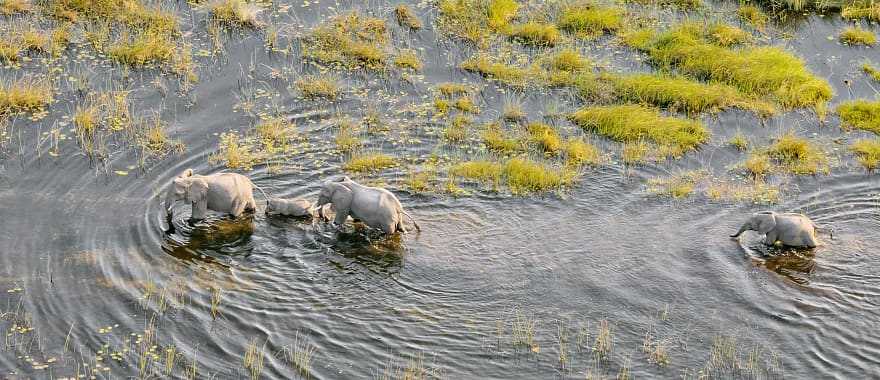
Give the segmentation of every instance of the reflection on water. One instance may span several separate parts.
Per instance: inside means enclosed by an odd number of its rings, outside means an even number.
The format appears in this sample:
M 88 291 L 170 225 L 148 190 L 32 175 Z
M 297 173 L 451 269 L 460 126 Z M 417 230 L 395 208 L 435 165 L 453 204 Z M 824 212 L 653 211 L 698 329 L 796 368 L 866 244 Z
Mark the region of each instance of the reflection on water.
M 758 257 L 753 256 L 751 259 L 754 265 L 760 266 L 780 275 L 789 280 L 801 285 L 808 285 L 810 281 L 810 276 L 814 271 L 816 267 L 815 260 L 818 248 L 810 249 L 811 248 L 769 247 L 762 244 L 758 246 L 749 247 L 751 251 L 758 253 Z
M 209 252 L 240 254 L 246 252 L 255 228 L 253 215 L 244 215 L 238 218 L 233 218 L 229 216 L 219 217 L 210 217 L 194 223 L 187 221 L 182 225 L 175 224 L 174 232 L 166 235 L 162 247 L 165 252 L 178 259 L 186 261 L 198 260 L 207 261 L 216 261 L 216 258 L 211 256 Z

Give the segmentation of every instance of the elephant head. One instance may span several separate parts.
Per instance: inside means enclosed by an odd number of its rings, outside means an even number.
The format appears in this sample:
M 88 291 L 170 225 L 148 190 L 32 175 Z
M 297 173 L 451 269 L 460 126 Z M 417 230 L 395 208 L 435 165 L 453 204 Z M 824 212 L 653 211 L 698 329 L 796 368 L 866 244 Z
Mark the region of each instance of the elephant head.
M 313 206 L 319 210 L 319 216 L 324 217 L 323 208 L 324 205 L 331 203 L 336 212 L 335 223 L 340 224 L 344 223 L 349 214 L 351 203 L 353 199 L 353 191 L 344 183 L 351 180 L 347 177 L 345 177 L 340 180 L 334 181 L 326 181 L 323 185 L 317 203 Z
M 773 230 L 776 226 L 776 213 L 771 211 L 756 212 L 741 226 L 737 233 L 730 236 L 735 238 L 747 230 L 753 230 L 759 232 L 757 233 L 765 234 Z
M 175 202 L 181 200 L 185 200 L 196 206 L 205 203 L 209 186 L 207 182 L 199 176 L 193 176 L 192 169 L 188 169 L 174 179 L 168 194 L 165 205 L 167 213 L 171 215 L 171 205 Z M 203 215 L 197 215 L 195 206 L 194 208 L 193 218 L 196 219 L 203 217 Z

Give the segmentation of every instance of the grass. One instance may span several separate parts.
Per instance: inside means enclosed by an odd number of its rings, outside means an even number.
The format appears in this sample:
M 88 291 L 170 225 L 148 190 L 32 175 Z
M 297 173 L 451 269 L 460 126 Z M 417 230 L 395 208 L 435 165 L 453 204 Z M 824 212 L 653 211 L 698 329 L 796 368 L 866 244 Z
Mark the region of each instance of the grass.
M 678 199 L 687 197 L 694 193 L 697 183 L 701 180 L 706 177 L 706 171 L 694 170 L 681 173 L 665 178 L 655 178 L 648 181 L 648 191 L 652 193 L 666 196 Z
M 25 50 L 25 47 L 20 40 L 16 39 L 11 39 L 7 38 L 0 41 L 0 61 L 8 63 L 14 63 L 18 61 L 20 53 Z
M 828 171 L 827 164 L 827 157 L 822 151 L 807 139 L 799 137 L 789 132 L 779 137 L 766 151 L 767 156 L 776 161 L 785 170 L 794 174 L 815 174 Z
M 524 143 L 519 139 L 503 131 L 498 123 L 494 123 L 488 125 L 481 135 L 483 142 L 489 150 L 505 154 L 509 154 L 525 150 Z
M 399 24 L 408 28 L 415 30 L 422 28 L 422 23 L 418 17 L 410 6 L 406 4 L 401 4 L 395 7 L 394 13 L 397 20 Z
M 599 321 L 596 337 L 593 347 L 593 353 L 599 358 L 608 358 L 613 352 L 614 341 L 612 328 L 608 321 L 603 319 Z
M 634 142 L 646 139 L 665 147 L 674 148 L 670 153 L 675 156 L 696 148 L 708 139 L 709 133 L 703 125 L 697 121 L 664 116 L 655 109 L 637 105 L 615 105 L 613 106 L 588 106 L 580 109 L 569 116 L 570 119 L 584 129 L 623 142 Z
M 453 177 L 460 177 L 485 183 L 491 183 L 496 186 L 500 183 L 504 170 L 504 165 L 498 162 L 482 160 L 483 161 L 467 161 L 456 164 L 449 169 L 449 175 Z
M 646 103 L 657 106 L 693 113 L 708 111 L 716 111 L 732 107 L 737 107 L 755 111 L 762 115 L 769 115 L 775 112 L 773 106 L 765 102 L 752 99 L 742 94 L 734 87 L 718 83 L 705 83 L 678 76 L 671 76 L 663 74 L 637 74 L 621 75 L 605 74 L 598 79 L 610 82 L 616 98 L 629 102 Z M 588 81 L 578 81 L 591 86 L 596 84 Z M 591 91 L 587 89 L 581 91 Z
M 0 14 L 7 16 L 20 13 L 25 13 L 31 11 L 33 7 L 30 0 L 3 0 L 2 4 L 0 4 Z
M 243 366 L 248 373 L 251 380 L 257 380 L 262 377 L 263 365 L 264 365 L 266 341 L 260 347 L 258 340 L 256 339 L 251 340 L 246 349 L 243 359 Z
M 578 51 L 572 48 L 565 48 L 555 52 L 548 57 L 546 61 L 546 64 L 550 70 L 570 72 L 579 72 L 590 68 L 591 64 L 590 60 L 581 55 Z
M 468 133 L 468 129 L 473 121 L 465 115 L 457 115 L 447 127 L 444 131 L 444 138 L 453 142 L 461 142 L 467 139 Z
M 773 168 L 773 164 L 770 159 L 770 157 L 766 154 L 756 152 L 748 156 L 744 164 L 744 167 L 748 173 L 752 175 L 756 179 L 760 179 L 770 173 Z
M 747 150 L 750 144 L 748 138 L 741 132 L 739 131 L 730 139 L 729 144 L 738 150 L 743 151 Z
M 259 19 L 259 15 L 262 11 L 258 5 L 242 0 L 217 0 L 210 4 L 209 8 L 212 18 L 228 25 L 257 28 L 263 25 Z
M 874 139 L 859 139 L 850 146 L 850 150 L 855 154 L 857 160 L 866 170 L 871 171 L 875 170 L 880 164 L 880 140 Z
M 387 60 L 386 51 L 389 38 L 385 20 L 378 18 L 361 15 L 360 13 L 354 11 L 334 17 L 314 29 L 303 41 L 303 52 L 306 57 L 325 63 L 340 63 L 350 68 L 359 67 L 365 67 L 376 70 L 383 68 Z
M 849 27 L 840 32 L 839 40 L 843 43 L 850 45 L 857 45 L 872 46 L 876 44 L 877 38 L 873 32 L 863 29 L 860 27 Z
M 739 202 L 748 201 L 757 204 L 777 204 L 781 199 L 781 195 L 778 186 L 770 185 L 763 181 L 759 180 L 755 180 L 745 184 L 726 182 L 716 182 L 708 184 L 705 195 L 709 198 L 716 201 L 727 200 Z
M 453 107 L 461 111 L 466 113 L 470 113 L 474 114 L 479 113 L 479 109 L 474 103 L 471 97 L 466 96 L 457 99 L 453 104 Z
M 411 69 L 417 71 L 421 70 L 423 66 L 421 59 L 416 51 L 412 50 L 402 50 L 394 59 L 395 66 L 402 68 Z
M 335 138 L 335 142 L 337 149 L 343 152 L 350 152 L 358 148 L 362 145 L 361 139 L 357 136 L 355 124 L 349 119 L 342 119 L 337 123 L 338 130 Z
M 621 160 L 627 165 L 634 165 L 643 163 L 647 161 L 647 158 L 650 151 L 650 146 L 644 141 L 640 140 L 638 141 L 630 142 L 623 145 L 621 152 Z
M 512 86 L 525 86 L 529 81 L 534 80 L 535 70 L 504 64 L 496 61 L 483 54 L 478 55 L 462 62 L 459 67 L 465 70 L 478 73 L 482 75 L 499 81 Z
M 444 96 L 450 97 L 463 94 L 466 94 L 470 92 L 471 88 L 467 85 L 459 83 L 445 82 L 446 83 L 441 83 L 436 87 L 440 94 Z
M 706 32 L 708 40 L 717 45 L 727 47 L 745 43 L 751 40 L 751 34 L 737 27 L 721 23 L 709 25 Z
M 441 114 L 442 115 L 447 113 L 450 109 L 451 105 L 449 100 L 441 98 L 436 98 L 433 103 L 434 107 L 437 112 L 437 114 Z
M 256 164 L 258 160 L 256 155 L 250 146 L 244 142 L 242 137 L 238 134 L 234 132 L 228 132 L 220 135 L 219 149 L 209 157 L 209 162 L 213 163 L 222 162 L 227 168 L 249 170 Z
M 857 1 L 852 1 L 842 7 L 841 12 L 841 17 L 848 19 L 867 19 L 875 21 L 880 21 L 880 3 L 868 0 L 855 0 Z
M 133 37 L 124 36 L 109 47 L 107 52 L 110 57 L 121 63 L 130 65 L 139 66 L 151 63 L 163 63 L 171 60 L 175 51 L 175 45 L 169 38 L 151 33 L 144 33 L 132 38 Z
M 734 50 L 717 44 L 712 41 L 705 26 L 694 23 L 682 23 L 660 34 L 644 30 L 632 32 L 623 37 L 624 41 L 634 47 L 648 53 L 655 64 L 676 69 L 681 74 L 698 79 L 724 83 L 735 87 L 743 93 L 763 97 L 767 97 L 787 108 L 813 107 L 821 118 L 824 118 L 828 102 L 833 94 L 831 86 L 823 79 L 816 76 L 807 69 L 802 59 L 778 47 L 767 46 L 755 47 L 745 47 Z
M 516 16 L 520 6 L 518 2 L 514 0 L 491 0 L 488 5 L 487 14 L 487 23 L 489 27 L 495 30 L 501 30 L 508 26 L 508 25 Z
M 541 192 L 561 188 L 572 183 L 576 176 L 576 172 L 567 168 L 558 168 L 547 165 L 522 158 L 512 158 L 505 164 L 504 174 L 507 178 L 507 184 L 514 194 L 525 194 L 535 192 Z
M 880 82 L 880 70 L 879 70 L 874 67 L 869 63 L 865 63 L 862 65 L 862 69 L 865 74 L 866 74 L 872 79 L 877 82 Z
M 312 362 L 315 354 L 317 351 L 317 347 L 306 337 L 297 332 L 293 344 L 289 347 L 285 347 L 282 351 L 285 355 L 284 357 L 294 366 L 301 376 L 307 379 L 310 378 Z
M 837 112 L 844 127 L 860 129 L 880 134 L 880 101 L 856 100 L 841 103 L 837 108 Z
M 530 21 L 526 23 L 510 27 L 506 33 L 516 40 L 524 44 L 534 46 L 543 47 L 556 45 L 560 39 L 560 34 L 556 26 L 552 24 L 547 24 Z
M 505 98 L 502 110 L 502 118 L 507 121 L 516 122 L 520 122 L 526 120 L 527 118 L 522 102 L 512 98 Z
M 558 23 L 560 28 L 573 33 L 577 36 L 583 38 L 594 38 L 606 32 L 612 32 L 616 31 L 622 27 L 624 20 L 624 12 L 621 8 L 615 7 L 605 7 L 599 6 L 589 3 L 576 3 L 561 10 Z
M 310 99 L 320 98 L 335 99 L 340 95 L 340 85 L 338 80 L 336 77 L 326 74 L 319 74 L 305 76 L 295 82 L 295 86 L 305 98 Z
M 581 139 L 571 139 L 566 141 L 563 147 L 564 163 L 569 166 L 578 167 L 585 165 L 596 166 L 602 161 L 602 155 L 599 149 L 595 146 Z
M 520 6 L 515 0 L 440 0 L 437 5 L 441 13 L 437 23 L 445 33 L 482 46 L 487 46 L 488 41 L 495 32 L 507 30 L 509 23 L 515 18 Z
M 0 81 L 0 115 L 21 112 L 36 112 L 42 110 L 53 101 L 53 90 L 50 84 L 46 81 L 26 77 L 13 81 Z
M 92 21 L 108 23 L 112 22 L 122 24 L 130 30 L 162 36 L 169 36 L 176 33 L 179 29 L 177 16 L 172 12 L 164 10 L 158 7 L 145 5 L 141 0 L 65 0 L 51 2 L 46 6 L 46 10 L 49 15 L 61 20 L 75 22 L 83 18 Z
M 740 20 L 749 24 L 760 30 L 764 28 L 769 20 L 769 18 L 761 9 L 756 6 L 752 5 L 741 5 L 737 11 L 737 15 Z
M 525 127 L 530 136 L 530 140 L 537 145 L 539 149 L 548 154 L 555 154 L 564 148 L 564 144 L 557 131 L 549 125 L 542 123 L 531 123 Z
M 373 172 L 378 171 L 392 167 L 396 165 L 396 160 L 392 157 L 388 155 L 380 153 L 364 153 L 353 155 L 343 167 L 347 171 L 358 173 Z

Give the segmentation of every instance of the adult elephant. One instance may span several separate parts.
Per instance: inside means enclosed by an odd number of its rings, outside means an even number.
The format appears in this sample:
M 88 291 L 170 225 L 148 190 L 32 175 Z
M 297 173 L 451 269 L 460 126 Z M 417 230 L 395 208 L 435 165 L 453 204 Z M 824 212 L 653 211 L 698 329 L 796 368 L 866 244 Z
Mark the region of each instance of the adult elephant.
M 806 216 L 798 213 L 778 213 L 771 211 L 761 211 L 753 214 L 740 228 L 737 233 L 730 236 L 734 239 L 749 229 L 765 235 L 763 243 L 767 245 L 774 245 L 778 242 L 786 246 L 812 248 L 818 246 L 818 241 L 816 237 L 816 232 L 819 227 Z
M 404 216 L 410 217 L 416 229 L 420 232 L 420 227 L 410 215 L 404 211 L 402 206 L 396 196 L 387 190 L 381 188 L 365 186 L 355 182 L 348 177 L 333 181 L 327 181 L 323 184 L 316 207 L 321 208 L 326 204 L 331 203 L 336 212 L 333 224 L 340 225 L 344 224 L 349 216 L 359 220 L 371 227 L 380 229 L 387 234 L 392 234 L 399 231 L 405 233 Z
M 169 228 L 174 228 L 171 223 L 172 213 L 171 207 L 176 201 L 183 200 L 192 203 L 192 211 L 191 220 L 201 220 L 205 218 L 208 210 L 231 215 L 238 218 L 246 211 L 256 211 L 256 204 L 253 194 L 254 185 L 247 177 L 234 173 L 223 173 L 207 175 L 195 175 L 192 169 L 187 169 L 173 180 L 166 196 L 165 203 L 166 214 L 169 222 Z

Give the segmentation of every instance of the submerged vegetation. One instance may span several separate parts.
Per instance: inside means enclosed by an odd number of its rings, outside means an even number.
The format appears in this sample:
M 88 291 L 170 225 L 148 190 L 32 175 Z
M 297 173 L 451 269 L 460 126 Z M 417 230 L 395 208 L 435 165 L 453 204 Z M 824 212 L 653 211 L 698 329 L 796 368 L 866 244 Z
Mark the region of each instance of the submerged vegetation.
M 389 37 L 385 20 L 368 16 L 354 11 L 337 16 L 315 28 L 303 42 L 303 52 L 304 56 L 326 63 L 338 63 L 351 67 L 362 66 L 373 69 L 383 69 L 386 62 Z

